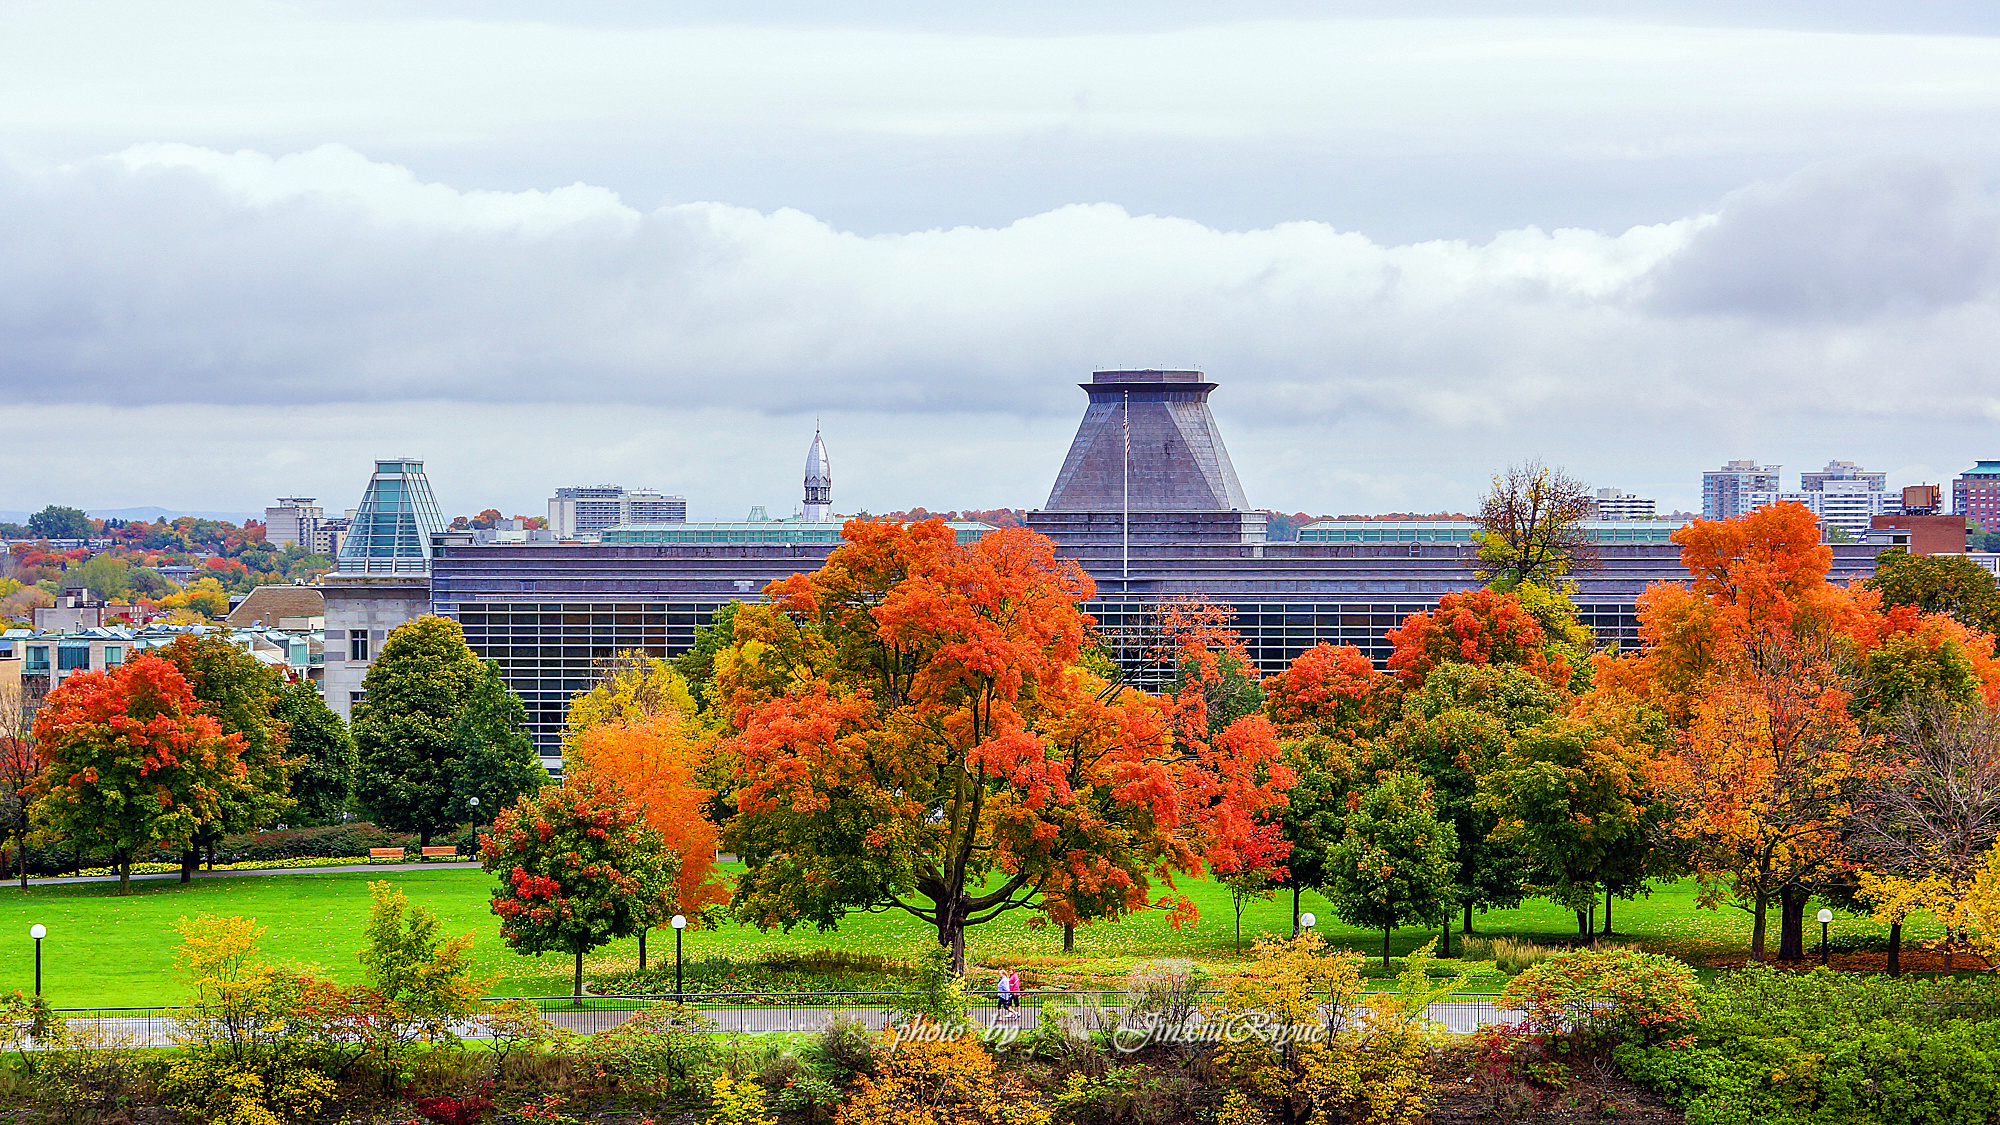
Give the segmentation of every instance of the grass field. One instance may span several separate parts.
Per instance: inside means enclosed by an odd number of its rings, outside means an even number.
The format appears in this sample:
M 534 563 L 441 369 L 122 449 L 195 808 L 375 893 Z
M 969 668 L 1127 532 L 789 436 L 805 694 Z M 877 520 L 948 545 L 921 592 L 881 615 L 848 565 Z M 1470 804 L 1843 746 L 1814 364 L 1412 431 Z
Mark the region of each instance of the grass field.
M 372 879 L 386 879 L 437 914 L 449 933 L 475 933 L 474 962 L 493 995 L 562 995 L 570 991 L 566 960 L 517 956 L 503 945 L 487 904 L 493 877 L 474 869 L 332 874 L 281 873 L 200 880 L 186 886 L 173 881 L 135 882 L 132 896 L 117 896 L 115 883 L 0 887 L 0 990 L 33 985 L 32 923 L 45 924 L 44 990 L 58 1007 L 143 1006 L 177 1002 L 183 991 L 173 972 L 176 919 L 206 914 L 251 916 L 268 927 L 263 948 L 272 960 L 308 967 L 342 982 L 360 980 L 358 959 Z M 1030 930 L 1018 914 L 978 928 L 968 939 L 973 962 L 1019 966 L 1028 976 L 1101 977 L 1115 985 L 1134 964 L 1159 956 L 1191 957 L 1225 970 L 1231 961 L 1232 912 L 1228 892 L 1215 883 L 1184 883 L 1202 913 L 1197 925 L 1175 931 L 1157 914 L 1079 929 L 1075 957 L 1062 956 L 1059 929 Z M 1741 910 L 1697 910 L 1692 886 L 1682 883 L 1613 909 L 1619 939 L 1695 959 L 1744 948 L 1750 921 Z M 734 926 L 715 932 L 688 932 L 688 957 L 720 953 L 743 961 L 771 952 L 835 948 L 902 958 L 936 937 L 917 920 L 902 914 L 854 915 L 834 934 L 804 929 L 787 934 Z M 1475 925 L 1482 934 L 1561 939 L 1575 932 L 1573 914 L 1533 901 L 1521 909 L 1480 914 Z M 1302 908 L 1316 913 L 1328 938 L 1379 958 L 1382 936 L 1338 924 L 1325 900 L 1308 892 Z M 1283 934 L 1289 930 L 1289 893 L 1248 904 L 1244 918 L 1245 945 L 1257 934 Z M 636 940 L 614 942 L 586 960 L 586 974 L 635 969 Z M 1399 955 L 1436 935 L 1435 931 L 1397 931 L 1391 949 Z M 1886 932 L 1867 919 L 1842 915 L 1835 927 L 1842 934 Z M 649 939 L 649 960 L 673 959 L 671 930 Z M 1487 974 L 1474 987 L 1496 987 L 1502 978 Z M 1913 926 L 1911 941 L 1926 936 Z

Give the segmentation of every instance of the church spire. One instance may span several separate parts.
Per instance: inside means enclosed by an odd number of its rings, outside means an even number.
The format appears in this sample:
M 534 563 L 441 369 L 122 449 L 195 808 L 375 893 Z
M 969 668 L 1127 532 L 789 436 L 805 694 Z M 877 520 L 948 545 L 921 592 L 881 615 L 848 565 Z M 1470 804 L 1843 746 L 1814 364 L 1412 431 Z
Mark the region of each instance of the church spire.
M 830 465 L 820 433 L 817 428 L 806 460 L 803 519 L 804 523 L 827 523 L 830 518 L 830 499 L 831 477 Z

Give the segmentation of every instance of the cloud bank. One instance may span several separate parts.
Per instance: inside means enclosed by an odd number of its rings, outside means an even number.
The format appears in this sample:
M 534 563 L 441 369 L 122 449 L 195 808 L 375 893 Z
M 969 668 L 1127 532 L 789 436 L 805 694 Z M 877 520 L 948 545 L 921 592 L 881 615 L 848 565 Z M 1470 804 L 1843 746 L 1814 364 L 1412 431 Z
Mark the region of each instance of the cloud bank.
M 14 165 L 0 175 L 0 394 L 53 420 L 102 407 L 158 409 L 197 418 L 204 404 L 292 417 L 343 416 L 350 436 L 371 417 L 469 410 L 559 459 L 586 440 L 536 428 L 536 420 L 597 409 L 596 428 L 658 424 L 673 453 L 643 482 L 672 486 L 692 462 L 761 449 L 757 419 L 782 421 L 786 437 L 815 412 L 849 419 L 858 438 L 914 443 L 892 457 L 860 456 L 892 479 L 856 498 L 876 506 L 1039 503 L 1082 401 L 1072 385 L 1099 366 L 1197 366 L 1224 385 L 1215 402 L 1255 503 L 1317 510 L 1464 505 L 1497 465 L 1532 452 L 1571 462 L 1603 481 L 1684 498 L 1716 455 L 1868 460 L 1872 467 L 1940 475 L 1995 452 L 1976 435 L 1999 420 L 2000 202 L 1963 170 L 1924 162 L 1823 164 L 1727 195 L 1710 211 L 1619 231 L 1515 229 L 1484 240 L 1387 244 L 1315 221 L 1233 232 L 1104 204 L 1067 206 L 1007 224 L 861 237 L 798 212 L 692 202 L 642 210 L 590 184 L 523 193 L 457 189 L 334 144 L 285 155 L 149 143 L 72 165 Z M 556 483 L 513 468 L 499 478 L 531 497 Z M 732 419 L 683 431 L 676 421 Z

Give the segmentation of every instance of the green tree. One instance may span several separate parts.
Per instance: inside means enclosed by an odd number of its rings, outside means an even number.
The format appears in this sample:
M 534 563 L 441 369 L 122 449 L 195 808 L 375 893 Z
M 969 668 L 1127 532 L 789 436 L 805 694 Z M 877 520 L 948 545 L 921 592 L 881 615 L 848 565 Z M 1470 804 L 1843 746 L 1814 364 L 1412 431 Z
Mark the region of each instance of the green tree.
M 659 833 L 646 826 L 639 808 L 621 795 L 615 783 L 598 774 L 584 774 L 524 795 L 497 816 L 491 833 L 482 837 L 481 852 L 483 869 L 501 877 L 490 907 L 501 920 L 502 940 L 521 954 L 568 953 L 574 960 L 574 995 L 581 1003 L 583 954 L 614 939 L 634 936 L 665 921 L 667 901 L 678 877 L 678 857 L 664 848 Z
M 1517 843 L 1492 837 L 1499 815 L 1478 803 L 1481 777 L 1500 761 L 1518 735 L 1556 713 L 1565 704 L 1562 695 L 1524 667 L 1515 664 L 1479 665 L 1444 663 L 1432 668 L 1419 689 L 1403 697 L 1403 717 L 1383 738 L 1386 748 L 1407 768 L 1429 780 L 1437 812 L 1454 832 L 1455 899 L 1463 913 L 1462 930 L 1472 932 L 1474 911 L 1516 907 L 1525 896 L 1531 868 Z
M 291 820 L 302 825 L 336 824 L 348 812 L 353 800 L 357 753 L 346 723 L 326 705 L 315 685 L 304 680 L 283 684 L 273 705 L 273 715 L 288 726 L 289 750 L 295 764 L 290 792 L 295 803 Z
M 460 806 L 476 821 L 482 816 L 470 813 L 470 799 L 477 798 L 483 814 L 490 815 L 512 804 L 521 794 L 534 792 L 550 780 L 526 727 L 525 707 L 504 682 L 497 662 L 488 660 L 454 731 L 454 748 L 459 763 L 456 790 Z
M 50 505 L 30 516 L 27 526 L 31 535 L 36 538 L 63 539 L 82 539 L 90 537 L 93 532 L 92 522 L 83 511 L 75 508 Z
M 708 686 L 713 678 L 716 658 L 734 643 L 734 621 L 741 602 L 732 601 L 721 607 L 706 626 L 697 626 L 692 647 L 673 660 L 674 668 L 685 680 L 695 699 L 703 710 L 709 708 Z
M 1990 634 L 2000 633 L 2000 593 L 1993 573 L 1960 554 L 1920 556 L 1894 547 L 1877 555 L 1874 574 L 1864 585 L 1881 593 L 1884 606 L 1913 606 L 1927 613 L 1943 613 L 1968 626 Z
M 215 717 L 225 735 L 240 735 L 242 773 L 218 791 L 215 816 L 203 819 L 182 855 L 181 882 L 190 881 L 203 849 L 212 849 L 226 834 L 254 831 L 272 824 L 292 806 L 290 795 L 292 762 L 286 757 L 288 732 L 272 710 L 283 675 L 218 634 L 183 635 L 157 652 L 179 668 L 199 700 L 201 713 Z
M 83 586 L 103 600 L 116 601 L 126 598 L 132 591 L 131 569 L 127 561 L 110 554 L 99 554 L 66 571 L 62 579 L 66 585 Z
M 1285 878 L 1278 884 L 1291 891 L 1293 931 L 1297 933 L 1301 893 L 1306 889 L 1323 889 L 1329 855 L 1345 836 L 1348 796 L 1365 785 L 1360 776 L 1373 770 L 1356 767 L 1354 748 L 1337 744 L 1329 739 L 1309 736 L 1282 742 L 1283 760 L 1296 777 L 1288 793 L 1281 824 L 1284 840 L 1290 844 Z
M 1623 716 L 1622 729 L 1558 715 L 1521 733 L 1502 753 L 1492 769 L 1481 778 L 1480 806 L 1499 817 L 1492 836 L 1519 848 L 1535 867 L 1532 890 L 1576 912 L 1580 937 L 1591 936 L 1590 913 L 1599 894 L 1621 893 L 1630 898 L 1643 882 L 1652 843 L 1670 813 L 1649 791 L 1647 781 L 1659 748 L 1670 739 L 1663 714 L 1646 707 L 1638 716 Z
M 479 1009 L 478 999 L 485 983 L 470 976 L 471 933 L 445 938 L 440 921 L 426 907 L 411 905 L 404 893 L 385 881 L 370 882 L 371 908 L 365 931 L 366 947 L 358 953 L 372 994 L 364 1001 L 371 1017 L 367 1025 L 386 1089 L 393 1089 L 403 1070 L 400 1053 L 415 1041 L 457 1046 L 456 1026 Z
M 465 642 L 459 624 L 443 617 L 423 616 L 392 630 L 364 679 L 364 698 L 355 706 L 352 730 L 357 749 L 356 794 L 362 806 L 384 827 L 417 833 L 425 846 L 440 831 L 458 822 L 464 810 L 457 792 L 459 768 L 455 736 L 467 700 L 485 672 Z
M 1450 825 L 1439 821 L 1428 782 L 1415 774 L 1397 771 L 1380 775 L 1376 784 L 1360 795 L 1347 819 L 1346 834 L 1328 859 L 1325 891 L 1337 915 L 1349 924 L 1383 930 L 1383 968 L 1388 967 L 1391 931 L 1403 924 L 1442 925 L 1449 916 L 1457 870 L 1452 858 L 1456 839 Z

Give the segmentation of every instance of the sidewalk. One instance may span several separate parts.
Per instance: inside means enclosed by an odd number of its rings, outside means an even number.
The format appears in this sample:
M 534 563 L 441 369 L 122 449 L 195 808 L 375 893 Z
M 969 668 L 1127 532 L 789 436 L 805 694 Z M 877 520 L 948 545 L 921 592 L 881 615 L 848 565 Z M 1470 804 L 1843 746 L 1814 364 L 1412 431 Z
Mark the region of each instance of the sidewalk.
M 300 868 L 268 868 L 220 871 L 195 871 L 193 878 L 208 879 L 244 876 L 333 874 L 363 872 L 392 873 L 425 870 L 458 869 L 478 869 L 478 861 L 433 861 L 381 865 L 361 864 Z M 29 887 L 66 884 L 118 882 L 117 875 L 97 876 L 30 877 Z M 179 872 L 136 874 L 130 877 L 133 882 L 146 881 L 180 880 Z M 0 886 L 20 890 L 17 879 Z

